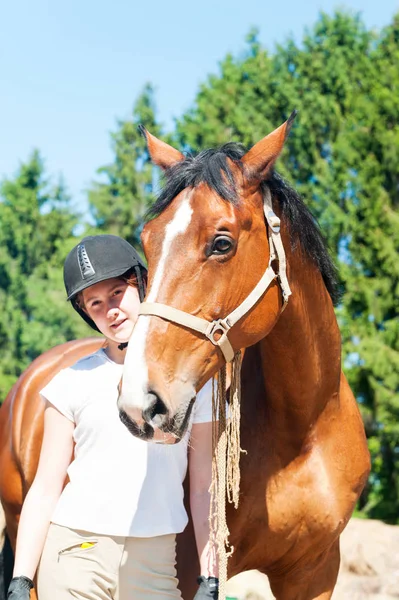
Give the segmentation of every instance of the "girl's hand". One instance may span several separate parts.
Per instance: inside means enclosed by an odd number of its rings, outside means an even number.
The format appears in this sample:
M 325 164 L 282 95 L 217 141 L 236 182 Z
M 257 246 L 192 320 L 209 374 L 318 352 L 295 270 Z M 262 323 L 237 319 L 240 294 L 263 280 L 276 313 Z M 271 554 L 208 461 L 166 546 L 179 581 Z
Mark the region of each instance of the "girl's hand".
M 27 577 L 23 576 L 19 576 L 13 578 L 8 589 L 7 600 L 30 600 L 30 591 L 34 586 L 32 580 Z
M 219 594 L 218 595 L 219 586 L 219 582 L 218 578 L 212 577 L 207 577 L 201 576 L 196 579 L 199 584 L 199 588 L 193 600 L 218 600 Z

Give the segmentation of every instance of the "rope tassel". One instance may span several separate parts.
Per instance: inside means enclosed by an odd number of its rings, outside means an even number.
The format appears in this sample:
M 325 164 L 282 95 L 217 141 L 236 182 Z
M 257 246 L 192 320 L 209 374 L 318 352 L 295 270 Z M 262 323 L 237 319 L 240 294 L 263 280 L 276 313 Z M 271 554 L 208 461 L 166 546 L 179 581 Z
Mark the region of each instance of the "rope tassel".
M 235 355 L 232 365 L 229 404 L 229 414 L 227 418 L 226 407 L 226 366 L 224 365 L 217 375 L 217 382 L 215 387 L 215 378 L 212 383 L 212 418 L 213 422 L 212 439 L 213 452 L 212 467 L 212 480 L 210 490 L 211 495 L 209 520 L 210 524 L 210 541 L 211 549 L 216 549 L 219 563 L 219 600 L 224 600 L 227 577 L 227 568 L 228 558 L 234 553 L 234 547 L 229 544 L 229 531 L 226 518 L 226 500 L 237 508 L 239 503 L 240 475 L 239 461 L 242 450 L 240 446 L 240 412 L 241 390 L 240 381 L 242 358 L 240 350 Z

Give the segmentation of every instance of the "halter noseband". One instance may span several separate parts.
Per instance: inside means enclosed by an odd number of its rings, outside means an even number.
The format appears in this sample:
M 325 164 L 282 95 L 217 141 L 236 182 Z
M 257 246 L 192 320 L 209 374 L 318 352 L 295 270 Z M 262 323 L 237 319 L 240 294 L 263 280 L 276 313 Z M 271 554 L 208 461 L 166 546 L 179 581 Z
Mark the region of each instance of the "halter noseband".
M 268 267 L 259 282 L 245 300 L 226 317 L 222 319 L 218 319 L 211 322 L 199 317 L 194 316 L 179 309 L 174 308 L 161 303 L 151 302 L 143 302 L 140 306 L 138 315 L 157 316 L 201 333 L 215 345 L 220 347 L 226 362 L 232 361 L 235 353 L 227 335 L 229 331 L 258 301 L 264 294 L 273 280 L 277 279 L 282 290 L 283 302 L 281 313 L 285 309 L 291 292 L 286 273 L 286 259 L 280 233 L 280 220 L 273 211 L 270 189 L 265 189 L 263 208 L 266 220 L 269 226 L 269 239 L 270 257 Z M 277 274 L 270 264 L 277 259 L 279 266 Z

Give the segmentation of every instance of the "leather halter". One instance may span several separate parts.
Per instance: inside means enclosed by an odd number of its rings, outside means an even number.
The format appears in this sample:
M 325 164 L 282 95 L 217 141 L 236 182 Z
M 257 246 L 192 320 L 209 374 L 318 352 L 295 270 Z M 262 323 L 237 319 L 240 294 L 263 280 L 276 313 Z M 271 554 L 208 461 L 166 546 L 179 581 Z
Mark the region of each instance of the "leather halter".
M 264 294 L 272 282 L 277 279 L 282 290 L 283 302 L 281 313 L 285 309 L 291 292 L 286 273 L 286 259 L 280 233 L 280 220 L 273 211 L 270 189 L 265 188 L 263 209 L 269 228 L 269 239 L 270 257 L 268 267 L 259 282 L 245 300 L 226 317 L 211 322 L 183 311 L 161 303 L 151 302 L 143 302 L 140 306 L 138 315 L 157 316 L 201 333 L 215 345 L 220 347 L 226 362 L 232 361 L 235 353 L 227 335 L 229 331 L 245 314 L 249 312 Z M 271 265 L 274 260 L 278 261 L 279 268 L 277 274 Z

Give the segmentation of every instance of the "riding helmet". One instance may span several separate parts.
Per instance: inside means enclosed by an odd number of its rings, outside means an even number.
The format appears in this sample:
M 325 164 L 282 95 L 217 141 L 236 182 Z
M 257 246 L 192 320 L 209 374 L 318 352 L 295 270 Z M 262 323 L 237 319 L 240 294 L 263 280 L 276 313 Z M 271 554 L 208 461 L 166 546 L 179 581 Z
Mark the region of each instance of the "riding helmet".
M 76 299 L 78 293 L 95 284 L 105 280 L 121 276 L 133 269 L 137 278 L 140 301 L 143 301 L 145 294 L 146 268 L 138 253 L 126 240 L 114 235 L 104 235 L 87 236 L 68 253 L 64 265 L 64 280 L 67 296 L 67 300 L 71 301 L 73 307 L 92 328 L 98 331 L 98 329 L 93 321 L 79 306 Z

